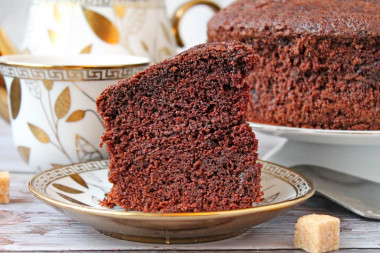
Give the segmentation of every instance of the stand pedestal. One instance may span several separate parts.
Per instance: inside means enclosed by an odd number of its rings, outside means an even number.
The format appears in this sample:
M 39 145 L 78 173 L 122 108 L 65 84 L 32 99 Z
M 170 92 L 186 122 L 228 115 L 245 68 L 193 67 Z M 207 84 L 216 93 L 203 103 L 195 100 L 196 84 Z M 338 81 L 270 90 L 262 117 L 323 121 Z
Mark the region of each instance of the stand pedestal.
M 290 168 L 291 170 L 291 166 L 305 164 L 322 166 L 331 169 L 380 183 L 380 146 L 371 145 L 371 146 L 358 145 L 354 146 L 350 145 L 344 145 L 328 144 L 304 142 L 292 140 L 287 140 L 286 142 L 280 145 L 262 157 L 262 159 L 268 161 L 280 164 Z

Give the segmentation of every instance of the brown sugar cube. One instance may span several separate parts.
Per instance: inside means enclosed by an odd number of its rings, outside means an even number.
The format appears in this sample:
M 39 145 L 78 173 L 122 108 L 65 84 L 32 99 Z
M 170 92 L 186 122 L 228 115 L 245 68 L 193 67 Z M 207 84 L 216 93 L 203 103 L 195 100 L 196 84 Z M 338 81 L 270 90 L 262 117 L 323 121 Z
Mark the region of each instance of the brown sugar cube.
M 7 171 L 0 171 L 0 204 L 7 203 L 9 203 L 9 178 L 10 180 L 9 172 Z
M 340 221 L 338 218 L 327 215 L 310 214 L 299 218 L 295 226 L 294 243 L 295 247 L 299 248 L 311 253 L 318 253 L 331 251 L 339 249 L 340 235 Z

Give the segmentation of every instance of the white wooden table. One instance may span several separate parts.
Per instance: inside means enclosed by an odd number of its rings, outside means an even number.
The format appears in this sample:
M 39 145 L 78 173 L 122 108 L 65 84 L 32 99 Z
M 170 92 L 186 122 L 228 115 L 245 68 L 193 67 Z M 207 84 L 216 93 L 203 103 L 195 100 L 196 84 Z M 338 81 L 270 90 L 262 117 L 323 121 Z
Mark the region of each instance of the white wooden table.
M 341 252 L 372 252 L 380 252 L 380 222 L 361 218 L 326 199 L 317 195 L 307 202 L 268 222 L 252 228 L 247 232 L 237 237 L 225 240 L 207 243 L 176 245 L 168 245 L 148 244 L 125 241 L 108 237 L 89 227 L 67 217 L 41 202 L 30 193 L 27 186 L 28 182 L 34 174 L 20 159 L 13 145 L 9 125 L 0 118 L 0 170 L 11 170 L 11 181 L 10 192 L 11 202 L 0 206 L 0 251 L 34 251 L 38 252 L 47 251 L 113 251 L 117 250 L 146 252 L 157 251 L 226 251 L 237 250 L 241 251 L 260 250 L 267 252 L 291 252 L 295 251 L 293 244 L 293 235 L 294 225 L 298 217 L 312 213 L 322 213 L 336 216 L 341 219 Z M 263 154 L 272 148 L 280 139 L 258 134 L 260 142 L 260 153 Z

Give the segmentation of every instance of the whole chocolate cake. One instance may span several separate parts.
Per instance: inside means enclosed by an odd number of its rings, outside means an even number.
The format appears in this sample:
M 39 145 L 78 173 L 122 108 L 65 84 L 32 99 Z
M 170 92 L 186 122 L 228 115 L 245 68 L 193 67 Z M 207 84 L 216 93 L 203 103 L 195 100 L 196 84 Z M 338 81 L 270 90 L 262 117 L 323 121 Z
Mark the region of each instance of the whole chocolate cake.
M 258 68 L 249 77 L 249 83 L 253 99 L 250 103 L 248 111 L 248 120 L 254 122 L 295 127 L 352 130 L 380 130 L 380 0 L 367 1 L 361 0 L 238 0 L 228 7 L 216 14 L 208 24 L 208 41 L 219 41 L 238 40 L 252 45 L 259 58 Z
M 203 44 L 192 48 L 174 57 L 152 66 L 130 78 L 122 80 L 107 88 L 97 99 L 98 112 L 104 121 L 106 129 L 102 139 L 109 154 L 109 180 L 113 186 L 103 204 L 111 207 L 116 204 L 127 210 L 150 212 L 192 212 L 226 210 L 251 207 L 254 202 L 260 201 L 262 194 L 260 188 L 261 165 L 257 161 L 257 141 L 252 130 L 245 120 L 247 105 L 250 99 L 249 88 L 244 81 L 247 74 L 253 70 L 256 60 L 252 53 L 252 48 L 239 42 Z

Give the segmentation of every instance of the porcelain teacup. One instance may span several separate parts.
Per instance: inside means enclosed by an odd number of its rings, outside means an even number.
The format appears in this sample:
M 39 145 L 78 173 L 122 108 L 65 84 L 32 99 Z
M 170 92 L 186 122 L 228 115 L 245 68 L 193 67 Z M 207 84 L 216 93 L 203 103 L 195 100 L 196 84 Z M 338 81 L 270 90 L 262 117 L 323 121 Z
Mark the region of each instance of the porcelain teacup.
M 145 68 L 150 63 L 147 58 L 131 56 L 105 55 L 53 56 L 18 55 L 0 56 L 0 71 L 6 84 L 10 118 L 14 143 L 22 159 L 34 170 L 45 170 L 57 166 L 91 160 L 107 158 L 107 153 L 99 146 L 104 128 L 101 120 L 96 111 L 95 99 L 106 87 L 116 81 L 127 77 Z

